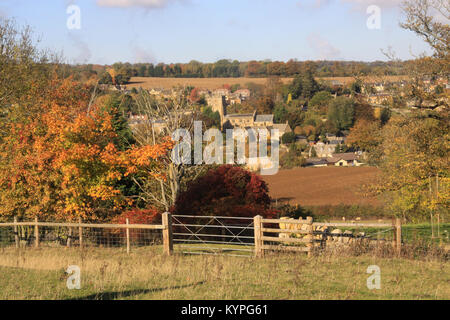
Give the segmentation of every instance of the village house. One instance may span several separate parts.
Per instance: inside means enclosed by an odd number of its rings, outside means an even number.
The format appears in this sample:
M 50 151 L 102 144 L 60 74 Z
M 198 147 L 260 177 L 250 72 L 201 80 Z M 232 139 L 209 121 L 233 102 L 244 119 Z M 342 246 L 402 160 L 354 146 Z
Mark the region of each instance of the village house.
M 337 136 L 335 134 L 331 134 L 327 133 L 325 135 L 326 140 L 331 144 L 335 145 L 344 143 L 345 141 L 345 137 Z
M 254 122 L 254 126 L 259 127 L 268 127 L 273 126 L 273 118 L 274 118 L 273 114 L 269 115 L 256 115 L 255 121 Z
M 335 153 L 332 157 L 322 157 L 308 158 L 306 161 L 306 166 L 315 167 L 337 166 L 342 167 L 360 166 L 364 164 L 363 163 L 360 158 L 360 156 L 354 153 Z
M 381 93 L 385 91 L 385 84 L 380 82 L 376 83 L 375 83 L 373 87 L 374 88 L 376 92 Z
M 313 147 L 317 155 L 317 157 L 321 158 L 332 157 L 333 153 L 334 154 L 336 147 L 336 145 L 330 144 L 326 144 L 322 142 L 317 142 Z
M 215 89 L 212 94 L 212 95 L 217 96 L 225 96 L 227 98 L 231 95 L 231 91 L 229 89 L 223 88 L 218 88 L 220 89 Z
M 239 97 L 235 96 L 234 97 L 230 97 L 228 100 L 228 104 L 231 105 L 240 104 L 244 101 Z
M 354 153 L 336 153 L 331 157 L 329 157 L 325 160 L 327 160 L 329 166 L 342 166 L 346 167 L 351 166 L 360 166 L 363 164 L 358 155 Z
M 130 115 L 128 119 L 129 127 L 130 125 L 131 130 L 135 130 L 139 127 L 152 126 L 155 131 L 155 134 L 161 134 L 165 129 L 166 131 L 166 121 L 163 119 L 150 119 L 145 115 Z
M 243 101 L 249 98 L 251 94 L 249 89 L 238 89 L 240 90 L 236 90 L 233 94 L 236 98 L 237 97 Z
M 272 129 L 274 129 L 279 130 L 280 138 L 283 134 L 292 132 L 292 130 L 289 125 L 287 121 L 283 124 L 273 124 L 271 128 Z
M 306 160 L 306 166 L 317 167 L 324 167 L 328 166 L 328 162 L 327 162 L 326 158 L 309 158 L 307 159 Z
M 223 124 L 223 129 L 242 128 L 242 129 L 254 127 L 254 123 L 256 112 L 256 110 L 254 113 L 242 114 L 233 114 L 225 115 L 224 117 Z
M 367 97 L 367 102 L 373 105 L 391 105 L 393 102 L 393 97 L 391 94 L 385 93 L 378 93 L 376 94 L 372 94 L 368 96 Z

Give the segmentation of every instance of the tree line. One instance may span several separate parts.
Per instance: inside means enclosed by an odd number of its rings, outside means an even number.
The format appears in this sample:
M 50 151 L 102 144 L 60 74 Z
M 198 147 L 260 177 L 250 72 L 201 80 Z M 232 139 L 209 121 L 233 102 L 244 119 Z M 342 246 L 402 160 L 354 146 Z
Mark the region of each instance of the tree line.
M 243 62 L 223 59 L 213 63 L 203 63 L 194 60 L 188 63 L 172 63 L 168 64 L 162 63 L 155 64 L 151 63 L 139 63 L 135 64 L 118 62 L 110 66 L 79 65 L 73 66 L 65 65 L 66 74 L 76 75 L 74 77 L 88 78 L 93 75 L 98 75 L 100 83 L 111 84 L 124 84 L 132 77 L 161 77 L 206 78 L 223 77 L 227 78 L 248 77 L 293 77 L 307 70 L 312 70 L 317 77 L 340 77 L 376 75 L 382 76 L 397 75 L 403 75 L 406 62 L 393 61 L 385 62 L 381 61 L 369 62 L 347 61 L 298 61 L 292 59 L 286 62 L 268 60 Z

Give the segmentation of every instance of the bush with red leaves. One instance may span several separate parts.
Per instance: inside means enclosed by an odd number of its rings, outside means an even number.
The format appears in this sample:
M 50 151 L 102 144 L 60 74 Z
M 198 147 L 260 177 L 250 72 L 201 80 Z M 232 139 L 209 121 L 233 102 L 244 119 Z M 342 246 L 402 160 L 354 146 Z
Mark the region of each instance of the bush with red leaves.
M 268 193 L 268 188 L 266 184 L 259 176 L 240 167 L 229 165 L 223 165 L 217 168 L 209 170 L 205 175 L 192 182 L 186 191 L 180 194 L 175 204 L 174 213 L 184 215 L 209 216 L 250 217 L 258 215 L 268 218 L 272 218 L 277 215 L 277 211 L 270 208 L 271 200 Z
M 128 218 L 130 224 L 161 224 L 161 214 L 158 210 L 154 208 L 146 209 L 138 209 L 136 208 L 129 211 L 124 212 L 112 219 L 112 223 L 117 224 L 126 224 L 126 219 Z M 130 239 L 134 242 L 140 244 L 148 244 L 154 240 L 155 236 L 153 230 L 130 229 Z M 120 237 L 125 237 L 126 229 L 116 229 L 113 233 L 122 235 Z
M 154 208 L 146 209 L 138 209 L 137 208 L 124 212 L 114 218 L 112 222 L 118 224 L 125 224 L 128 217 L 130 224 L 155 224 L 160 223 L 161 219 L 161 213 L 157 211 L 158 210 Z

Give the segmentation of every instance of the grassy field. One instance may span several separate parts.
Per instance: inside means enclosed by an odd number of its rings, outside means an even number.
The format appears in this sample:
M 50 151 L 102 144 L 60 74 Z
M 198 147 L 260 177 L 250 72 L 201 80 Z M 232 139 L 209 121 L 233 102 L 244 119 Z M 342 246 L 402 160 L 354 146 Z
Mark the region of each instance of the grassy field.
M 132 77 L 129 84 L 126 85 L 131 88 L 133 87 L 146 89 L 157 88 L 161 88 L 170 89 L 176 86 L 191 86 L 213 90 L 221 87 L 225 84 L 232 85 L 239 84 L 243 87 L 245 87 L 247 83 L 251 82 L 262 85 L 266 84 L 267 78 L 248 78 L 244 77 L 236 78 L 170 78 L 148 77 Z M 324 78 L 317 78 L 318 81 L 323 80 L 323 81 L 338 80 L 346 85 L 354 81 L 354 77 L 326 77 Z M 388 76 L 382 78 L 388 81 L 396 81 L 405 78 L 400 76 Z M 292 78 L 281 78 L 283 83 L 288 83 L 292 81 Z M 379 81 L 381 80 L 373 77 L 366 77 L 366 80 L 371 81 Z
M 384 259 L 371 256 L 349 257 L 339 257 L 327 256 L 308 258 L 304 254 L 290 255 L 271 255 L 261 259 L 220 256 L 187 256 L 177 255 L 169 257 L 162 255 L 159 247 L 134 249 L 129 256 L 122 249 L 88 249 L 84 251 L 75 248 L 67 249 L 59 248 L 23 249 L 19 250 L 8 248 L 0 249 L 0 299 L 195 299 L 376 299 L 450 299 L 450 266 L 448 262 L 435 260 L 425 261 L 398 259 Z M 81 269 L 81 290 L 67 290 L 66 285 L 67 276 L 64 271 L 69 265 L 78 265 Z M 369 275 L 366 272 L 369 265 L 378 265 L 381 270 L 381 290 L 369 290 L 365 284 Z
M 298 204 L 304 206 L 310 206 L 331 205 L 346 204 L 350 205 L 357 204 L 365 204 L 378 205 L 377 199 L 373 197 L 363 197 L 361 193 L 361 186 L 372 182 L 379 171 L 376 167 L 324 167 L 322 168 L 297 168 L 289 170 L 280 170 L 276 175 L 270 176 L 263 176 L 263 178 L 268 184 L 271 198 L 281 201 L 285 201 L 291 204 Z

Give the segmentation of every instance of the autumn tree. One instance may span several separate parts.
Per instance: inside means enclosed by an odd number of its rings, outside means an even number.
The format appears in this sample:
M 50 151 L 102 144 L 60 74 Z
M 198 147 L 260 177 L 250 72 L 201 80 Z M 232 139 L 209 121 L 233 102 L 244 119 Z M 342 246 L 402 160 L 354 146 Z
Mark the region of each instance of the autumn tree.
M 45 91 L 34 92 L 34 112 L 33 117 L 20 116 L 19 111 L 9 124 L 9 134 L 5 136 L 0 146 L 0 216 L 26 218 L 34 217 L 69 220 L 80 217 L 91 220 L 107 219 L 133 204 L 135 197 L 126 194 L 125 190 L 129 190 L 123 183 L 129 175 L 144 174 L 162 178 L 159 169 L 160 161 L 166 154 L 171 145 L 162 143 L 150 148 L 141 149 L 132 146 L 120 149 L 120 144 L 116 144 L 119 132 L 114 119 L 113 106 L 108 106 L 92 104 L 90 88 L 67 79 L 63 80 L 55 79 L 48 84 Z
M 370 153 L 372 156 L 376 152 L 376 148 L 378 147 L 381 141 L 380 134 L 380 123 L 376 121 L 371 121 L 364 119 L 362 119 L 357 121 L 355 125 L 351 128 L 346 143 L 351 146 Z
M 8 128 L 3 122 L 8 122 L 11 117 L 12 109 L 20 102 L 22 107 L 21 112 L 25 112 L 28 107 L 32 114 L 33 108 L 31 98 L 31 93 L 37 93 L 41 90 L 44 91 L 47 84 L 51 77 L 51 73 L 57 66 L 56 56 L 47 53 L 38 49 L 38 44 L 30 27 L 20 27 L 14 20 L 8 19 L 4 19 L 0 17 L 0 121 L 2 121 L 0 128 L 0 133 Z
M 450 185 L 449 169 L 449 160 L 448 155 L 450 151 L 449 136 L 450 129 L 448 119 L 441 116 L 428 117 L 417 113 L 414 117 L 397 116 L 391 119 L 381 132 L 380 156 L 381 160 L 380 167 L 382 171 L 381 182 L 377 185 L 378 191 L 383 192 L 389 199 L 389 203 L 395 214 L 410 220 L 422 220 L 431 212 L 448 212 L 449 202 L 449 196 L 448 189 Z

